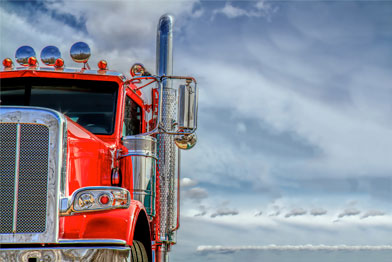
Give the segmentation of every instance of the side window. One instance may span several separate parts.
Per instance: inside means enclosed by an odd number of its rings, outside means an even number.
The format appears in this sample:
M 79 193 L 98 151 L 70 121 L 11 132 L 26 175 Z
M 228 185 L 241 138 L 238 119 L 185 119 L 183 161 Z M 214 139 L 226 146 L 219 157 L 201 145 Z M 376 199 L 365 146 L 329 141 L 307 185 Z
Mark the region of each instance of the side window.
M 124 118 L 123 131 L 123 136 L 134 135 L 141 133 L 142 129 L 141 127 L 142 123 L 142 111 L 140 106 L 135 103 L 132 99 L 127 96 L 126 95 L 125 106 Z

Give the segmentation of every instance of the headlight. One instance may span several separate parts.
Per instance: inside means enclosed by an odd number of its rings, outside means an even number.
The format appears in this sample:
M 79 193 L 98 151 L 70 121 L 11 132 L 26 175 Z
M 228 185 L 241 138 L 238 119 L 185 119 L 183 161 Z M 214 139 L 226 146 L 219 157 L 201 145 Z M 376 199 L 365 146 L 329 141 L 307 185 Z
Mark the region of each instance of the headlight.
M 62 203 L 60 211 L 61 215 L 67 215 L 80 212 L 100 211 L 121 208 L 128 208 L 130 204 L 130 194 L 128 190 L 122 188 L 112 187 L 86 187 L 78 190 L 74 192 L 72 196 L 68 199 L 62 199 Z M 65 201 L 69 204 L 64 205 Z

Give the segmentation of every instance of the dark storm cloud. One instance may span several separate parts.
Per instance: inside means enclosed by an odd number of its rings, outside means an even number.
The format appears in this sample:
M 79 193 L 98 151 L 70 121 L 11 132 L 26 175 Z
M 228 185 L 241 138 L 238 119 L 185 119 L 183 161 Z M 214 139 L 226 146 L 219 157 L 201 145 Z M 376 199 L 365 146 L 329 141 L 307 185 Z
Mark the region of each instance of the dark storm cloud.
M 303 137 L 299 137 L 297 134 L 290 132 L 279 132 L 275 130 L 264 121 L 247 116 L 241 115 L 235 110 L 228 108 L 201 108 L 200 116 L 208 127 L 211 127 L 205 131 L 217 133 L 227 141 L 237 141 L 238 144 L 246 146 L 255 151 L 274 156 L 284 158 L 311 158 L 316 157 L 322 154 L 317 146 L 313 145 Z
M 291 217 L 302 216 L 308 213 L 307 212 L 307 211 L 301 208 L 296 208 L 294 209 L 293 209 L 288 213 L 284 216 L 287 218 Z
M 207 213 L 207 207 L 203 205 L 200 205 L 198 209 L 199 211 L 200 212 L 194 215 L 196 217 L 205 216 Z
M 39 22 L 40 16 L 50 16 L 52 19 L 65 24 L 77 30 L 82 32 L 87 33 L 86 22 L 86 17 L 82 16 L 78 17 L 70 13 L 61 12 L 61 9 L 56 10 L 50 8 L 50 4 L 56 3 L 60 5 L 65 2 L 63 0 L 55 1 L 36 0 L 24 1 L 10 1 L 6 1 L 4 6 L 9 12 L 13 12 L 23 17 L 28 17 L 30 22 Z
M 321 216 L 327 214 L 327 210 L 326 210 L 322 208 L 315 208 L 311 210 L 310 213 L 313 216 Z
M 273 217 L 278 216 L 282 213 L 281 212 L 280 210 L 275 210 L 277 211 L 274 211 L 267 216 Z
M 341 218 L 351 216 L 355 216 L 360 214 L 361 212 L 361 211 L 355 208 L 348 208 L 346 209 L 338 215 L 338 218 Z
M 361 219 L 365 219 L 371 217 L 382 216 L 386 215 L 386 213 L 382 211 L 376 210 L 370 210 L 372 211 L 368 211 L 361 216 Z
M 192 188 L 185 191 L 184 194 L 185 198 L 187 198 L 195 200 L 199 200 L 204 199 L 208 197 L 208 192 L 204 188 L 196 187 L 194 188 Z
M 263 214 L 263 212 L 261 211 L 257 211 L 254 215 L 256 217 L 264 215 Z
M 282 184 L 289 185 L 284 187 L 289 191 L 298 190 L 304 193 L 313 194 L 328 194 L 332 193 L 337 194 L 347 194 L 360 193 L 370 195 L 380 200 L 388 201 L 392 196 L 392 177 L 389 177 L 388 174 L 372 177 L 357 176 L 351 175 L 349 178 L 325 177 L 321 174 L 313 177 L 309 173 L 308 177 L 285 178 L 281 178 Z M 309 171 L 301 170 L 297 170 L 303 174 Z
M 213 214 L 212 213 L 210 217 L 213 218 L 223 216 L 234 216 L 239 214 L 239 212 L 237 210 L 224 207 L 217 209 Z

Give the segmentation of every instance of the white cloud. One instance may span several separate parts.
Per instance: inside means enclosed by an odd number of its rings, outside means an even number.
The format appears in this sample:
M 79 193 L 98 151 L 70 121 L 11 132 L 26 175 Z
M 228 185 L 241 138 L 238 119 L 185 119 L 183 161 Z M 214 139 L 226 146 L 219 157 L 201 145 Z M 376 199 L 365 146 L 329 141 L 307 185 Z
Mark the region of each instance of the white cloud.
M 186 178 L 182 178 L 180 182 L 180 185 L 183 187 L 192 187 L 196 185 L 197 185 L 197 181 L 194 180 L 190 178 L 184 177 Z
M 224 7 L 221 10 L 217 10 L 216 13 L 221 13 L 225 15 L 229 18 L 233 18 L 241 16 L 248 16 L 248 13 L 243 9 L 232 6 L 230 3 L 226 3 Z
M 36 22 L 32 23 L 27 18 L 11 13 L 7 13 L 4 8 L 0 8 L 0 14 L 2 18 L 1 39 L 8 39 L 12 37 L 13 41 L 2 41 L 0 52 L 2 56 L 12 56 L 18 46 L 29 44 L 35 48 L 38 56 L 42 48 L 47 45 L 54 45 L 59 47 L 67 66 L 79 67 L 69 57 L 69 50 L 72 44 L 78 41 L 84 41 L 88 43 L 92 51 L 90 66 L 94 67 L 100 59 L 106 59 L 110 68 L 126 73 L 134 62 L 141 62 L 151 71 L 155 71 L 155 38 L 157 24 L 160 16 L 165 13 L 174 14 L 176 21 L 174 30 L 180 30 L 181 26 L 185 25 L 187 17 L 192 14 L 192 8 L 198 0 L 182 1 L 142 1 L 136 0 L 131 3 L 126 1 L 88 1 L 76 2 L 72 1 L 50 2 L 43 3 L 49 11 L 61 15 L 71 15 L 79 20 L 85 20 L 86 33 L 66 25 L 63 21 L 57 20 L 43 10 L 39 11 L 35 14 Z
M 277 8 L 272 6 L 270 3 L 267 3 L 263 0 L 261 0 L 257 2 L 248 10 L 244 8 L 233 6 L 230 2 L 226 2 L 225 6 L 223 8 L 214 10 L 213 15 L 213 17 L 218 14 L 222 14 L 231 19 L 245 16 L 246 17 L 265 17 L 269 20 L 273 13 L 277 12 Z
M 392 250 L 392 245 L 380 245 L 376 246 L 366 245 L 359 246 L 355 245 L 351 246 L 347 245 L 294 245 L 268 245 L 264 246 L 198 246 L 196 251 L 202 253 L 218 253 L 222 254 L 243 251 L 381 251 Z
M 280 162 L 279 165 L 287 165 L 288 168 L 297 170 L 302 167 L 313 170 L 312 177 L 315 172 L 319 178 L 324 174 L 337 177 L 342 175 L 349 176 L 384 174 L 392 170 L 392 162 L 388 160 L 388 156 L 392 154 L 392 132 L 390 126 L 375 122 L 364 115 L 360 115 L 356 112 L 335 107 L 297 93 L 295 85 L 281 86 L 277 80 L 273 80 L 259 72 L 256 68 L 250 68 L 246 66 L 235 65 L 215 60 L 206 64 L 204 60 L 193 59 L 189 58 L 195 68 L 203 68 L 203 76 L 199 85 L 215 87 L 200 97 L 200 103 L 211 110 L 222 108 L 234 110 L 239 117 L 252 116 L 255 122 L 261 121 L 279 133 L 294 133 L 322 152 L 318 157 L 302 162 Z M 213 147 L 204 148 L 204 154 L 221 155 L 212 152 Z M 261 53 L 259 44 L 254 43 L 250 44 L 248 40 L 243 40 L 250 45 L 257 45 L 256 58 Z M 305 72 L 297 72 L 300 77 L 305 78 L 313 74 Z M 246 92 L 237 92 L 239 86 L 246 86 Z M 236 103 L 226 103 L 233 99 L 232 94 L 236 94 Z M 263 156 L 258 155 L 259 162 L 251 160 L 253 164 L 262 162 Z M 247 162 L 252 156 L 248 156 L 241 160 Z M 226 78 L 230 75 L 235 75 L 235 78 Z M 322 71 L 313 68 L 318 74 Z M 270 166 L 275 163 L 267 161 Z M 267 58 L 270 62 L 276 60 Z M 306 174 L 299 172 L 302 177 Z M 299 61 L 294 58 L 290 61 Z M 216 68 L 220 68 L 218 74 Z M 302 62 L 292 62 L 297 64 Z

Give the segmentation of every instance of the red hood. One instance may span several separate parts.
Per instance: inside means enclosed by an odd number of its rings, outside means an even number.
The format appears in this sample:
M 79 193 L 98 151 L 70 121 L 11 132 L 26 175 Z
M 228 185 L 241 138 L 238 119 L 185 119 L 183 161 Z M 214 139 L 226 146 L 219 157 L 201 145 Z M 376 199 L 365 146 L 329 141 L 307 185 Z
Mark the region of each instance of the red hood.
M 77 189 L 81 187 L 92 186 L 111 186 L 111 170 L 115 163 L 114 158 L 115 145 L 111 144 L 108 144 L 73 121 L 69 118 L 67 118 L 67 173 L 68 193 L 69 195 Z

